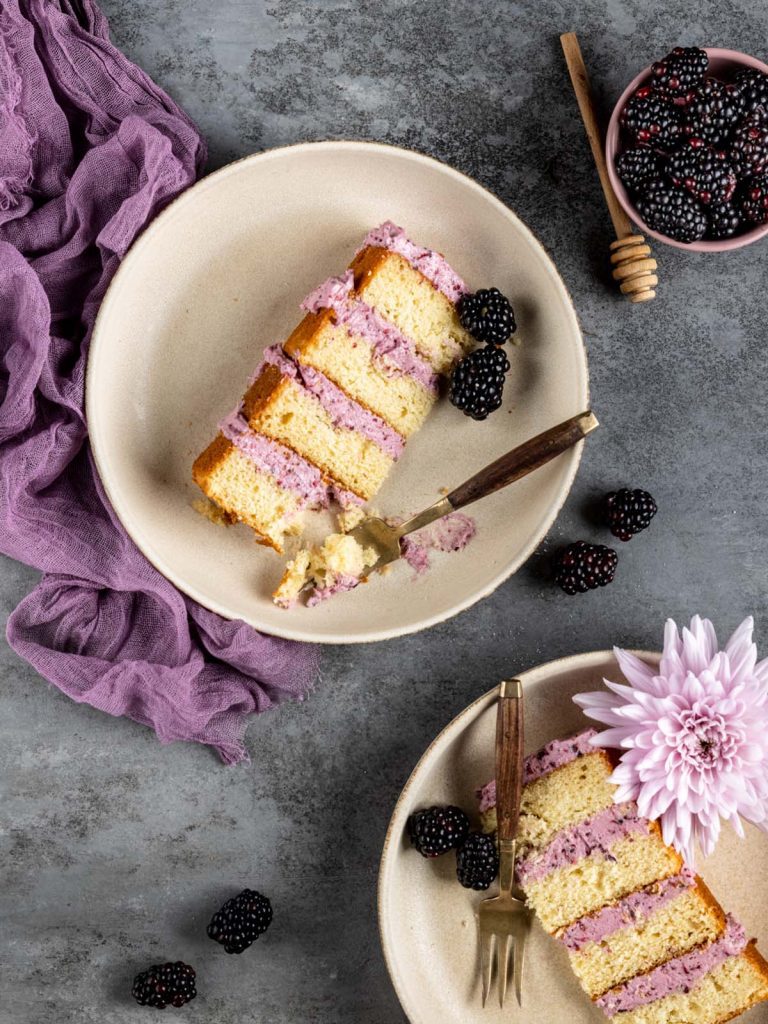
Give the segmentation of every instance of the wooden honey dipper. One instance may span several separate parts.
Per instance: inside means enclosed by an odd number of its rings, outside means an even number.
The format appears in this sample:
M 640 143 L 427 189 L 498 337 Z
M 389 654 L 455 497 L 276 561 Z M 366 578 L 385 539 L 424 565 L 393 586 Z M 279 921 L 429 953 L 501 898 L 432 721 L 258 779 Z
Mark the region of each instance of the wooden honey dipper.
M 633 303 L 649 301 L 655 297 L 657 263 L 652 256 L 650 247 L 643 236 L 637 232 L 619 202 L 610 182 L 600 133 L 593 104 L 587 72 L 576 33 L 565 33 L 560 39 L 574 90 L 609 212 L 617 238 L 610 246 L 613 278 L 619 283 L 620 291 Z

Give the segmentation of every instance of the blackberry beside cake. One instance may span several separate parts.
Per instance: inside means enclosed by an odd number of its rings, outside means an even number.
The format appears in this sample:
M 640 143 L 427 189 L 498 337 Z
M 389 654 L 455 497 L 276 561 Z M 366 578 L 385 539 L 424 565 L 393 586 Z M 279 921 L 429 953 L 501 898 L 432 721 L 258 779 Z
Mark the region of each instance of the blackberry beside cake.
M 255 531 L 258 540 L 282 553 L 285 534 L 300 532 L 302 510 L 327 506 L 332 498 L 344 506 L 372 499 L 404 449 L 406 439 L 419 428 L 436 400 L 439 380 L 473 344 L 460 322 L 455 305 L 468 289 L 440 253 L 416 246 L 390 221 L 369 232 L 347 272 L 320 285 L 301 303 L 306 315 L 284 344 L 268 348 L 239 406 L 219 425 L 219 434 L 194 463 L 193 478 L 230 521 L 243 521 Z
M 724 911 L 699 877 L 685 867 L 678 853 L 664 843 L 658 824 L 639 816 L 635 803 L 614 804 L 611 761 L 606 752 L 590 745 L 596 730 L 591 729 L 566 740 L 556 740 L 526 759 L 519 836 L 518 880 L 545 929 L 566 945 L 573 970 L 590 998 L 618 1024 L 721 1024 L 768 997 L 768 966 L 740 925 Z M 495 831 L 495 782 L 479 790 L 480 810 L 484 831 Z

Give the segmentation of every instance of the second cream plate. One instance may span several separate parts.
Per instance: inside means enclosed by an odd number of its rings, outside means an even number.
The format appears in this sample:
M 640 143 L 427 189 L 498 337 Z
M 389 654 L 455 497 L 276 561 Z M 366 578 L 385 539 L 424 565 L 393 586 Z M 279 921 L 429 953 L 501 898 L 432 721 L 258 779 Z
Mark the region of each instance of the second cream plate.
M 153 565 L 183 591 L 212 610 L 279 636 L 332 643 L 372 641 L 416 631 L 452 616 L 489 593 L 524 562 L 544 536 L 568 493 L 580 458 L 580 446 L 518 484 L 469 509 L 478 526 L 477 536 L 463 552 L 435 555 L 431 572 L 413 583 L 407 565 L 313 609 L 279 610 L 270 599 L 285 560 L 255 543 L 247 527 L 216 527 L 193 510 L 199 493 L 191 478 L 192 461 L 214 435 L 217 423 L 238 402 L 265 346 L 286 338 L 300 318 L 299 302 L 324 277 L 342 272 L 370 227 L 391 218 L 419 243 L 443 251 L 472 289 L 497 286 L 512 299 L 519 325 L 519 346 L 508 346 L 512 369 L 505 388 L 504 406 L 482 424 L 467 419 L 443 399 L 408 448 L 374 503 L 386 514 L 405 516 L 435 501 L 442 487 L 452 487 L 526 438 L 588 407 L 588 379 L 583 343 L 570 298 L 549 256 L 518 217 L 477 183 L 432 159 L 392 147 L 360 143 L 331 142 L 294 146 L 249 157 L 201 180 L 164 211 L 132 247 L 104 299 L 92 340 L 87 379 L 87 416 L 95 460 L 108 496 L 127 531 Z M 330 525 L 330 517 L 316 517 L 316 534 Z
M 511 1000 L 499 1011 L 495 987 L 485 1009 L 481 1009 L 476 907 L 487 894 L 463 889 L 456 879 L 453 853 L 428 861 L 411 848 L 404 829 L 411 812 L 436 804 L 455 804 L 466 810 L 477 828 L 475 789 L 493 777 L 497 687 L 470 705 L 440 733 L 423 755 L 399 797 L 386 837 L 379 875 L 379 928 L 388 970 L 410 1024 L 608 1024 L 608 1018 L 586 998 L 571 970 L 566 951 L 535 922 L 526 947 L 522 1010 Z M 602 689 L 602 678 L 624 681 L 612 652 L 596 652 L 549 662 L 522 674 L 525 702 L 525 753 L 532 753 L 554 737 L 571 735 L 594 724 L 570 700 L 575 693 Z M 745 925 L 748 935 L 756 937 L 764 955 L 768 950 L 768 836 L 747 825 L 747 839 L 740 841 L 726 825 L 714 855 L 696 866 L 723 906 Z M 738 1018 L 739 1024 L 768 1024 L 768 1004 L 760 1005 Z M 658 655 L 640 655 L 650 663 L 658 663 Z

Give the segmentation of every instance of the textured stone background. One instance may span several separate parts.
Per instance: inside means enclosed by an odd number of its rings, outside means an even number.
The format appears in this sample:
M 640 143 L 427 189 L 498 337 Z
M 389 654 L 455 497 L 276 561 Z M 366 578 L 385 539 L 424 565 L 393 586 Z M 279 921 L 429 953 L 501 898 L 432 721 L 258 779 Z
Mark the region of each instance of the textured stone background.
M 115 41 L 186 107 L 209 139 L 212 169 L 240 155 L 291 142 L 327 138 L 377 139 L 427 152 L 474 176 L 514 207 L 550 249 L 575 299 L 589 347 L 594 401 L 605 428 L 589 443 L 574 492 L 539 556 L 488 600 L 431 632 L 370 647 L 328 649 L 312 700 L 254 721 L 249 733 L 252 766 L 226 770 L 202 747 L 162 748 L 145 728 L 74 705 L 49 687 L 4 646 L 0 650 L 0 754 L 6 791 L 4 805 L 0 1022 L 120 1024 L 149 1019 L 127 996 L 134 971 L 158 959 L 182 957 L 198 965 L 202 995 L 182 1015 L 194 1021 L 347 1024 L 403 1021 L 379 952 L 375 913 L 375 879 L 380 846 L 395 798 L 423 748 L 451 717 L 502 675 L 554 657 L 616 644 L 658 647 L 665 617 L 709 613 L 725 635 L 749 611 L 756 616 L 758 642 L 768 648 L 765 570 L 768 560 L 768 514 L 762 489 L 767 468 L 765 400 L 768 245 L 708 258 L 661 249 L 663 291 L 649 308 L 630 309 L 607 287 L 603 262 L 609 227 L 559 51 L 557 32 L 577 28 L 604 110 L 636 71 L 676 43 L 722 45 L 766 56 L 768 7 L 743 0 L 587 0 L 574 5 L 555 0 L 323 0 L 104 0 Z M 607 591 L 571 600 L 542 582 L 545 554 L 563 538 L 598 537 L 584 513 L 591 495 L 622 484 L 648 486 L 663 509 L 646 537 L 622 549 L 621 575 Z M 213 955 L 203 925 L 221 899 L 247 882 L 271 894 L 278 912 L 269 936 L 244 958 Z M 0 560 L 0 611 L 4 618 L 34 582 L 33 572 Z

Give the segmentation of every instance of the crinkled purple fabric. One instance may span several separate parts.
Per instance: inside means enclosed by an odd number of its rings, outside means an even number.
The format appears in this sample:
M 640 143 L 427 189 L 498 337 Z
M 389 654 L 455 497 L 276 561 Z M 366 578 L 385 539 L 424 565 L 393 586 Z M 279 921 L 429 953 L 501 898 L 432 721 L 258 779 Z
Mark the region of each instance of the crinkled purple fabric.
M 0 7 L 0 551 L 43 571 L 43 580 L 9 617 L 8 641 L 16 651 L 72 699 L 153 726 L 161 741 L 192 740 L 212 745 L 227 763 L 245 759 L 243 736 L 247 715 L 306 695 L 317 671 L 317 649 L 258 634 L 244 623 L 223 620 L 181 595 L 139 553 L 112 512 L 96 476 L 88 442 L 83 403 L 86 354 L 96 311 L 111 278 L 134 238 L 160 209 L 195 179 L 205 161 L 205 147 L 190 120 L 152 81 L 109 43 L 106 19 L 91 0 L 2 0 Z

